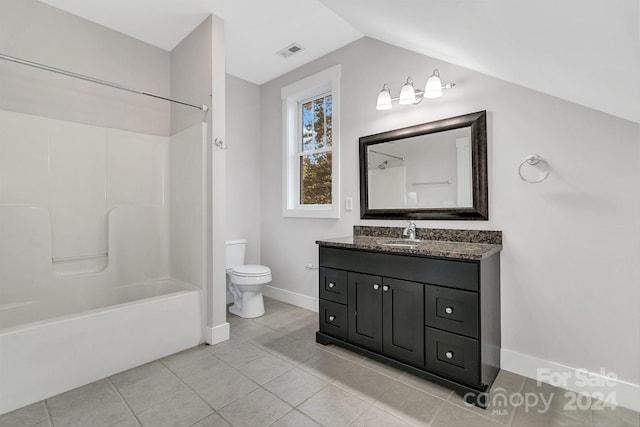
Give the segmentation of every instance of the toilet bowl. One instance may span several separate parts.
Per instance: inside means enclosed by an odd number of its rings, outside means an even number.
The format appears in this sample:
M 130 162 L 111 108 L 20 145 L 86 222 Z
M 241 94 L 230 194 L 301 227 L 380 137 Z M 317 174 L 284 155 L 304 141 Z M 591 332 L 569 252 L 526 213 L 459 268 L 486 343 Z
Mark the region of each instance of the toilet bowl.
M 246 240 L 226 241 L 227 247 L 226 255 L 227 279 L 228 288 L 234 299 L 233 305 L 229 307 L 229 312 L 238 316 L 245 318 L 253 318 L 262 316 L 265 313 L 262 292 L 264 285 L 272 281 L 271 271 L 268 267 L 261 265 L 244 265 L 244 261 L 246 245 Z

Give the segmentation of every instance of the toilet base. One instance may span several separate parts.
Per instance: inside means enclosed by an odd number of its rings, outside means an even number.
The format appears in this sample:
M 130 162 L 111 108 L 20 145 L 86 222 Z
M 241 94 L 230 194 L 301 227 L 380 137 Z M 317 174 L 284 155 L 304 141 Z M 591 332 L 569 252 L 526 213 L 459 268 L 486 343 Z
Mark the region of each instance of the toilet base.
M 229 307 L 229 312 L 243 318 L 254 318 L 261 317 L 265 312 L 262 292 L 243 292 L 239 302 L 237 301 Z

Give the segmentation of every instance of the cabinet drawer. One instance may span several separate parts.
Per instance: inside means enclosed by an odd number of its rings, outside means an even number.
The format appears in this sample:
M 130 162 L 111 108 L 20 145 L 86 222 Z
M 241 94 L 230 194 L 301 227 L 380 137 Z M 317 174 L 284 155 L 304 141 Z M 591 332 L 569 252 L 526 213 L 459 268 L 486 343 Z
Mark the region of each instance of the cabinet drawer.
M 464 291 L 436 286 L 425 285 L 425 321 L 426 325 L 467 336 L 473 338 L 478 338 L 478 328 L 479 324 L 478 313 L 478 294 L 473 292 Z
M 331 301 L 343 304 L 347 304 L 348 289 L 347 284 L 347 271 L 337 270 L 329 268 L 321 267 L 319 274 L 319 294 L 320 298 Z
M 320 331 L 339 338 L 347 338 L 348 332 L 348 325 L 347 306 L 332 302 L 320 299 L 319 304 L 319 325 Z
M 427 370 L 435 372 L 447 378 L 454 379 L 471 386 L 478 387 L 480 382 L 479 377 L 479 342 L 473 339 L 426 327 L 425 330 L 425 365 Z

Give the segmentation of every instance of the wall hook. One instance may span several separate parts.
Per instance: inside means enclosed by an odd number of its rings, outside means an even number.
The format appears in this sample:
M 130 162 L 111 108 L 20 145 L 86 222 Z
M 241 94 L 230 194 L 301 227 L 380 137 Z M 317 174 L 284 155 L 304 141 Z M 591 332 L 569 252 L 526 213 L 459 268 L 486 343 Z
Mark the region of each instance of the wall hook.
M 224 142 L 221 138 L 216 137 L 214 140 L 214 145 L 220 149 L 225 150 L 229 148 Z

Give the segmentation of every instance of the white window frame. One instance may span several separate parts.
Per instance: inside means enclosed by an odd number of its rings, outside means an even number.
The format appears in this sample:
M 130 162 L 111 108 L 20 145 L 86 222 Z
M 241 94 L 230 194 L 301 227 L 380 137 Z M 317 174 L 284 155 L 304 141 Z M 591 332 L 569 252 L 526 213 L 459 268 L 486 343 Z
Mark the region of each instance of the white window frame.
M 339 193 L 340 185 L 339 179 L 340 175 L 340 87 L 341 65 L 334 66 L 286 86 L 281 89 L 283 121 L 283 200 L 282 213 L 283 217 L 330 218 L 340 218 L 340 197 Z M 332 204 L 320 205 L 310 205 L 300 204 L 300 170 L 301 118 L 300 108 L 301 103 L 315 97 L 331 94 L 332 98 L 332 145 L 330 150 L 332 154 Z M 330 151 L 325 148 L 317 151 Z

